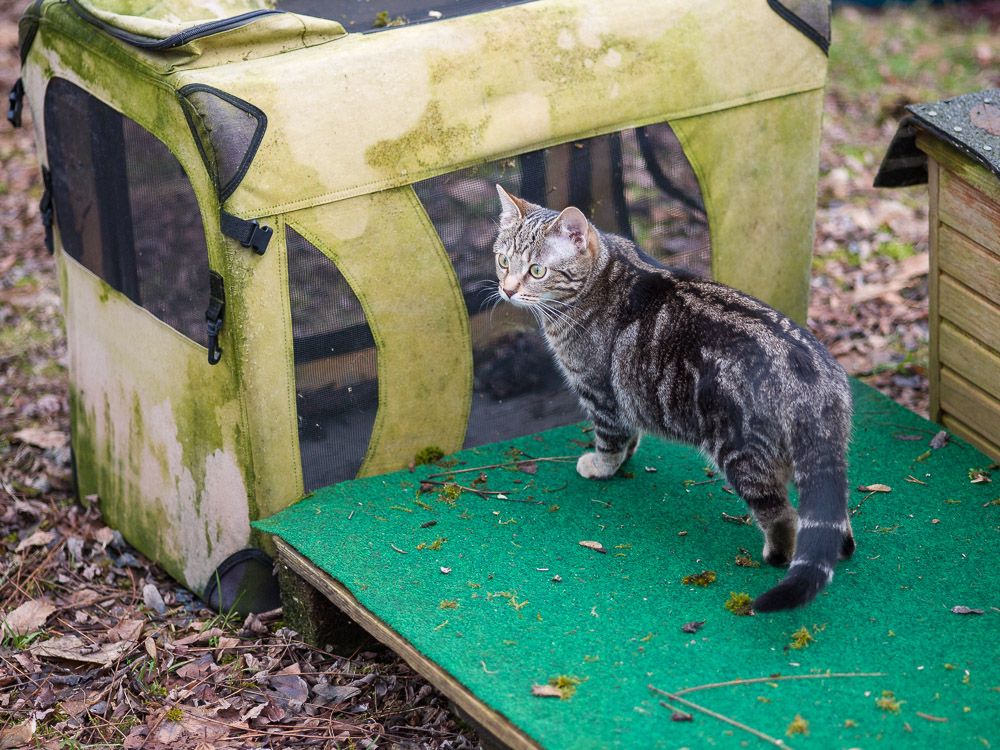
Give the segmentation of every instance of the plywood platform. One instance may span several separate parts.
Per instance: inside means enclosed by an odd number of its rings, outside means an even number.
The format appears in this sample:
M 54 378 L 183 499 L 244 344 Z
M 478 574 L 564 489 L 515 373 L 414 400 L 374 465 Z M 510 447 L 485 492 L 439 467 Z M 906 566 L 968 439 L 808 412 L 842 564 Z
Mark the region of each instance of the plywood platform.
M 599 483 L 577 477 L 573 461 L 540 459 L 579 455 L 590 438 L 583 424 L 455 455 L 455 463 L 348 482 L 320 491 L 257 526 L 276 535 L 280 558 L 381 641 L 389 645 L 504 745 L 516 748 L 764 747 L 780 739 L 787 747 L 983 748 L 1000 744 L 1000 573 L 1000 471 L 993 482 L 970 482 L 970 469 L 986 469 L 990 460 L 959 440 L 933 451 L 928 441 L 939 428 L 856 383 L 856 434 L 851 463 L 851 486 L 886 485 L 890 492 L 852 491 L 858 552 L 810 608 L 776 615 L 736 616 L 724 607 L 732 592 L 756 595 L 779 581 L 782 571 L 738 564 L 760 561 L 761 534 L 738 520 L 746 507 L 705 472 L 703 458 L 689 448 L 647 439 L 620 476 Z M 682 578 L 712 570 L 715 580 L 702 588 Z M 533 695 L 552 681 L 563 687 L 565 698 Z M 423 485 L 427 478 L 492 494 Z M 982 610 L 983 614 L 956 614 L 955 606 Z M 685 624 L 704 621 L 696 633 L 685 632 Z M 693 715 L 691 721 L 674 721 L 679 710 Z

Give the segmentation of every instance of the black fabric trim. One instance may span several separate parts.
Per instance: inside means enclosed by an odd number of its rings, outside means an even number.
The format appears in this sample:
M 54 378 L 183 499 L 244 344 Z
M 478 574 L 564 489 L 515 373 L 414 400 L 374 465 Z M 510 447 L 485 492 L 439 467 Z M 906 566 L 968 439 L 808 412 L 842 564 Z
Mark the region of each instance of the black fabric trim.
M 825 55 L 829 56 L 830 39 L 821 33 L 816 29 L 786 7 L 778 0 L 768 0 L 768 5 L 781 17 L 802 33 L 809 39 L 819 46 Z
M 178 94 L 188 106 L 182 108 L 203 159 L 215 182 L 220 202 L 224 202 L 236 189 L 246 174 L 264 137 L 267 126 L 267 118 L 263 110 L 246 101 L 226 92 L 204 84 L 189 84 L 179 89 Z M 212 94 L 252 116 L 258 122 L 250 143 L 238 168 L 233 177 L 224 185 L 219 184 L 219 171 L 209 160 L 192 114 L 197 112 L 195 105 L 188 99 L 188 95 L 197 92 L 204 92 Z
M 624 165 L 621 131 L 616 131 L 608 135 L 608 145 L 610 153 L 610 159 L 612 166 L 612 193 L 619 234 L 635 241 L 632 233 L 628 203 L 625 194 Z
M 133 33 L 111 25 L 92 14 L 75 0 L 68 0 L 68 4 L 81 18 L 116 38 L 143 49 L 159 51 L 179 47 L 201 38 L 244 26 L 262 17 L 285 12 L 280 10 L 264 9 L 253 11 L 228 18 L 209 22 L 192 27 L 178 33 L 162 39 Z
M 44 0 L 36 0 L 25 12 L 19 24 L 19 53 L 21 66 L 23 67 L 38 30 L 41 18 L 41 6 Z M 25 28 L 20 28 L 23 23 Z

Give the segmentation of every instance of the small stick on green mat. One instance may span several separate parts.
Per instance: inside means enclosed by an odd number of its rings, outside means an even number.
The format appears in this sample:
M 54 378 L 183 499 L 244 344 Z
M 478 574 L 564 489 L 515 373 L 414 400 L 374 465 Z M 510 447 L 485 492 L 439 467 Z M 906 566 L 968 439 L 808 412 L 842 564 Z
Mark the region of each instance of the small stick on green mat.
M 462 491 L 470 492 L 479 495 L 480 497 L 487 498 L 490 496 L 504 495 L 503 492 L 483 490 L 463 486 L 455 482 L 446 482 L 436 481 L 429 479 L 423 479 L 420 483 L 449 487 L 454 487 Z
M 450 487 L 454 487 L 461 491 L 470 492 L 476 494 L 485 499 L 495 499 L 519 503 L 545 505 L 545 502 L 523 499 L 512 498 L 503 492 L 480 490 L 473 488 L 466 487 L 454 482 L 443 482 L 426 479 L 422 479 L 421 483 Z
M 786 680 L 841 678 L 866 677 L 877 677 L 886 676 L 886 673 L 826 673 L 824 674 L 796 675 L 739 679 L 725 682 L 706 684 L 683 689 L 675 692 L 676 695 L 708 689 L 763 682 L 772 682 Z
M 441 472 L 429 475 L 428 479 L 430 478 L 467 472 L 509 467 L 532 462 L 555 462 L 577 460 L 580 456 L 556 456 L 554 457 L 548 457 L 524 459 L 516 461 L 491 465 Z
M 682 698 L 675 694 L 660 690 L 651 685 L 648 685 L 649 689 L 667 697 L 673 701 L 679 703 L 743 730 L 778 747 L 791 749 L 789 745 L 762 732 L 723 715 Z

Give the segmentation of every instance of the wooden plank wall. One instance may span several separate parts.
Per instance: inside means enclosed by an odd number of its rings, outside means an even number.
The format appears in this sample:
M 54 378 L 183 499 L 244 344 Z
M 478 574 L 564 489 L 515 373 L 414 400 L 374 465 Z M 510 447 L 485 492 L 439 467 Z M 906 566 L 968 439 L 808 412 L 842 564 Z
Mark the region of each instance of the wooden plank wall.
M 1000 179 L 949 146 L 929 136 L 921 134 L 917 144 L 929 157 L 931 272 L 929 282 L 930 312 L 930 418 L 1000 461 Z

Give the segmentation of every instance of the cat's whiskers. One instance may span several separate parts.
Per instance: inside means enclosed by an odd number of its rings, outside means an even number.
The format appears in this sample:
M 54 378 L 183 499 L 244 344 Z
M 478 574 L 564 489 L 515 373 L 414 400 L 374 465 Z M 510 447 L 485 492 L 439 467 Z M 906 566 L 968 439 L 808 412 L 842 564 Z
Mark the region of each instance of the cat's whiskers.
M 574 327 L 582 332 L 586 329 L 566 311 L 549 306 L 548 303 L 556 300 L 546 299 L 548 300 L 539 300 L 538 306 L 552 316 L 549 320 L 554 319 L 559 321 L 568 326 Z

